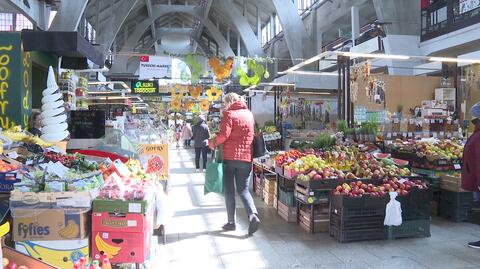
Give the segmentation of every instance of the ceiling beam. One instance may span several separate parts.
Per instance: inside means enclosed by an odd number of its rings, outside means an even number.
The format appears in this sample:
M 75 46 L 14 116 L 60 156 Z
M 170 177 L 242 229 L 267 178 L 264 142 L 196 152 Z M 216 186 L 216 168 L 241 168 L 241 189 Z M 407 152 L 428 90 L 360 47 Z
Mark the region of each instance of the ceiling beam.
M 148 16 L 150 18 L 152 18 L 152 5 L 151 0 L 145 0 Z M 155 21 L 152 21 L 150 28 L 153 39 L 156 40 L 157 38 L 156 32 Z M 155 41 L 154 46 L 155 53 L 158 53 L 159 51 L 159 47 L 157 41 L 156 43 Z
M 87 6 L 88 0 L 78 0 L 74 1 L 60 1 L 59 8 L 55 17 L 49 29 L 51 31 L 76 31 L 80 23 L 80 21 Z M 39 0 L 34 2 L 40 2 Z

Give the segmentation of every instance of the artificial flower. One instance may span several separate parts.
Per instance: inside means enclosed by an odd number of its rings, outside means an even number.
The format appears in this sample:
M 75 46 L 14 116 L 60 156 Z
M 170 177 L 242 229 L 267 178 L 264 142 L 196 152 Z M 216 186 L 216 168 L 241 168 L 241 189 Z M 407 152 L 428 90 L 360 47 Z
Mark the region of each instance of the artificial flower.
M 182 85 L 177 83 L 177 84 L 172 85 L 169 90 L 171 94 L 171 98 L 174 99 L 180 99 L 185 95 L 186 91 L 185 87 Z
M 220 100 L 221 98 L 222 92 L 223 94 L 222 90 L 216 87 L 212 86 L 206 92 L 207 98 L 208 96 L 208 101 L 210 101 L 212 102 Z
M 182 107 L 182 103 L 180 98 L 173 98 L 170 103 L 170 109 L 173 111 L 180 111 Z
M 204 99 L 200 101 L 199 104 L 201 110 L 204 111 L 208 111 L 210 106 L 210 102 L 206 99 Z

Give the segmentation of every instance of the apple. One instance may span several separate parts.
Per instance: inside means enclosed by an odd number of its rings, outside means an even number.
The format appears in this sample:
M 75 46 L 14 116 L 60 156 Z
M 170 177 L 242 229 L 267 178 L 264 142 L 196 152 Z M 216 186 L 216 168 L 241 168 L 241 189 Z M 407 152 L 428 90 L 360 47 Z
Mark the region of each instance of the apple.
M 336 188 L 336 192 L 337 191 L 341 192 L 343 189 L 343 187 L 341 186 L 337 186 Z
M 321 174 L 316 174 L 313 178 L 313 180 L 319 180 L 323 179 L 323 178 Z
M 357 181 L 356 184 L 358 187 L 362 186 L 363 182 L 361 181 Z
M 8 265 L 10 261 L 6 258 L 3 258 L 2 263 L 2 268 L 4 268 Z
M 17 266 L 17 264 L 15 262 L 11 261 L 10 261 L 5 268 L 6 269 L 18 269 Z

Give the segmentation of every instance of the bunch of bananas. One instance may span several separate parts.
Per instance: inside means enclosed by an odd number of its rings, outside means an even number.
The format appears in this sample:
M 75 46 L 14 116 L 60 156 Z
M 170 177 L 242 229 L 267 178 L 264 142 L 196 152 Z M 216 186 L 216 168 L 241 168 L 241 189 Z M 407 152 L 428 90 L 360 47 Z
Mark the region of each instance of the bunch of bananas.
M 78 238 L 79 236 L 80 228 L 78 224 L 73 220 L 68 220 L 67 224 L 64 228 L 59 231 L 59 235 L 63 238 L 67 239 L 71 239 Z
M 105 253 L 109 259 L 111 259 L 119 253 L 121 249 L 121 247 L 112 246 L 106 242 L 101 238 L 99 233 L 97 233 L 95 237 L 95 243 L 98 250 L 99 251 Z
M 45 141 L 39 137 L 37 136 L 28 136 L 22 140 L 23 142 L 36 144 L 44 148 L 52 146 L 54 144 Z
M 274 126 L 266 126 L 265 128 L 265 132 L 269 134 L 274 133 L 277 131 L 276 127 Z

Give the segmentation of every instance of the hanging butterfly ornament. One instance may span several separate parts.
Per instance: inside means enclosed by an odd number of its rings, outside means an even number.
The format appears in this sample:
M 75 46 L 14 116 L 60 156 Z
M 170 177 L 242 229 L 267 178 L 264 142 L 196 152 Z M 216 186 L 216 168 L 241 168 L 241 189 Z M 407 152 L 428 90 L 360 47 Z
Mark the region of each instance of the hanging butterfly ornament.
M 237 68 L 237 74 L 239 77 L 239 82 L 241 86 L 255 86 L 259 84 L 261 80 L 262 75 L 264 75 L 265 71 L 265 69 L 263 65 L 259 64 L 257 64 L 256 60 L 252 59 L 248 59 L 247 62 L 247 72 L 246 72 L 240 67 Z M 248 73 L 253 73 L 250 77 Z
M 195 105 L 195 103 L 194 102 L 189 100 L 185 100 L 184 104 L 183 105 L 184 110 L 187 111 L 191 111 Z
M 232 57 L 227 58 L 223 64 L 221 62 L 219 58 L 214 56 L 210 58 L 208 62 L 210 67 L 211 67 L 215 75 L 217 82 L 221 82 L 224 78 L 230 77 L 233 66 L 234 60 Z
M 191 85 L 187 87 L 190 95 L 193 99 L 198 100 L 202 93 L 202 86 L 200 85 L 195 86 Z
M 169 91 L 171 95 L 172 100 L 175 99 L 179 99 L 181 100 L 184 96 L 186 94 L 186 90 L 184 86 L 178 83 L 171 86 L 170 85 Z
M 204 111 L 208 111 L 210 107 L 210 102 L 206 99 L 201 100 L 199 103 L 198 102 L 200 109 L 200 110 Z
M 206 94 L 208 98 L 208 101 L 212 102 L 219 101 L 221 98 L 223 92 L 222 91 L 222 90 L 214 86 L 211 86 L 210 88 L 206 90 Z

